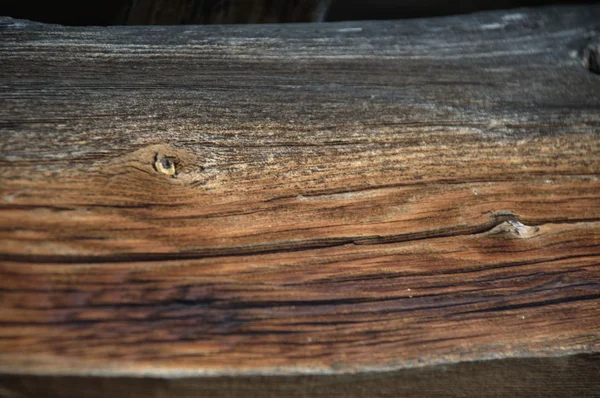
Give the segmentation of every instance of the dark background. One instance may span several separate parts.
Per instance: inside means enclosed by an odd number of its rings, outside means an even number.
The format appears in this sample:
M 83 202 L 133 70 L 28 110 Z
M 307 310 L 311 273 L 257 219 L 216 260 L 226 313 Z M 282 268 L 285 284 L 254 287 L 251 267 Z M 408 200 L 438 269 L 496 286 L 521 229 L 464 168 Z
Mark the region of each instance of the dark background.
M 554 0 L 471 0 L 453 1 L 431 0 L 89 0 L 85 1 L 61 0 L 34 1 L 30 0 L 0 0 L 0 15 L 43 22 L 71 25 L 170 24 L 250 23 L 291 22 L 309 22 L 378 19 L 396 19 L 447 15 L 467 13 L 484 10 L 563 4 L 594 3 L 600 2 L 587 0 L 576 1 Z

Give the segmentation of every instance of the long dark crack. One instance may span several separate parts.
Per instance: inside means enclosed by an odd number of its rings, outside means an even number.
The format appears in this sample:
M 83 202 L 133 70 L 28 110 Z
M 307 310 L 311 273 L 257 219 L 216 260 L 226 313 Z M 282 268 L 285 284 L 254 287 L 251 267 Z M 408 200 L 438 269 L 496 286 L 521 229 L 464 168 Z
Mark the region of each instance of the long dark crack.
M 92 264 L 105 263 L 158 262 L 182 260 L 197 260 L 207 258 L 261 255 L 314 250 L 330 248 L 352 244 L 357 245 L 372 245 L 397 243 L 449 237 L 475 235 L 488 232 L 504 222 L 509 221 L 518 221 L 519 216 L 509 212 L 500 212 L 490 216 L 490 222 L 478 226 L 450 227 L 404 234 L 380 236 L 343 237 L 323 239 L 311 239 L 300 241 L 284 242 L 262 245 L 242 246 L 223 248 L 215 248 L 173 253 L 125 253 L 101 256 L 38 255 L 18 254 L 0 254 L 0 260 L 8 262 L 31 263 L 66 264 L 87 263 Z

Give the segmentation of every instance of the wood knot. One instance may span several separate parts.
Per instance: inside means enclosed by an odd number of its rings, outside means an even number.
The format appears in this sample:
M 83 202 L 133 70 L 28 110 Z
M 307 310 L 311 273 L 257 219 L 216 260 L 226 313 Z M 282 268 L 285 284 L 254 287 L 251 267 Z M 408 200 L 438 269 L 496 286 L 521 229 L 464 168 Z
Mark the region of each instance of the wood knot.
M 176 176 L 176 171 L 175 162 L 170 158 L 160 155 L 156 152 L 154 162 L 154 167 L 157 172 L 171 176 Z
M 523 239 L 530 238 L 536 235 L 539 231 L 539 227 L 533 226 L 528 226 L 518 221 L 512 220 L 507 221 L 503 222 L 495 227 L 490 231 L 490 234 L 497 235 L 510 236 Z

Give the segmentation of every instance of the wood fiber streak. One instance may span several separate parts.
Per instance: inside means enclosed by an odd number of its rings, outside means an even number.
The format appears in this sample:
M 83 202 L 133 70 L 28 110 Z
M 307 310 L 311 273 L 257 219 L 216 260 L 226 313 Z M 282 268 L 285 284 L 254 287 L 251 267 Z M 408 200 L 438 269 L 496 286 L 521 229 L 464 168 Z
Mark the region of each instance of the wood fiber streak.
M 322 374 L 401 369 L 490 359 L 569 356 L 600 353 L 600 77 L 583 67 L 581 51 L 600 37 L 600 5 L 495 12 L 426 20 L 254 26 L 208 26 L 68 28 L 0 18 L 0 372 L 16 374 L 168 376 L 183 375 Z M 168 176 L 169 163 L 158 163 L 165 158 L 173 162 L 176 174 Z

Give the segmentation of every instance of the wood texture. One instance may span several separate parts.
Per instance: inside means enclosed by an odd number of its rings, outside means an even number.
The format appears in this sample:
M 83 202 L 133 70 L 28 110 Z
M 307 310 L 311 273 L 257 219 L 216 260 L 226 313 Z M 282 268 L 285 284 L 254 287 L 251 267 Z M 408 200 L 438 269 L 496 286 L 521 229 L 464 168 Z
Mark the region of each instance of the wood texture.
M 600 352 L 600 77 L 585 68 L 584 51 L 598 41 L 600 6 L 588 6 L 487 13 L 441 19 L 308 25 L 67 28 L 2 19 L 0 33 L 0 371 L 13 374 L 174 376 L 322 374 L 393 370 L 502 358 L 549 357 Z

